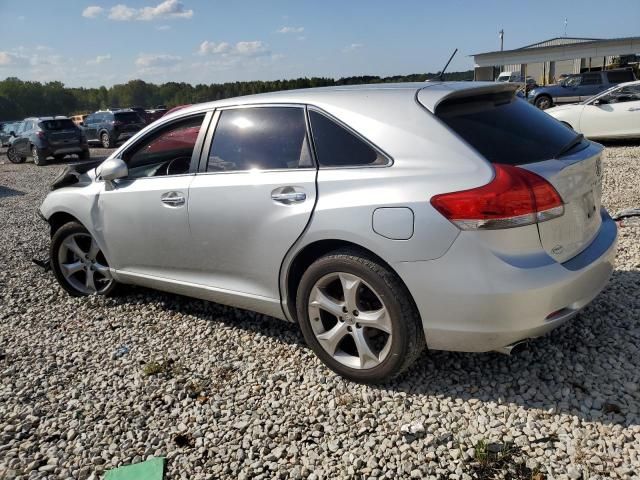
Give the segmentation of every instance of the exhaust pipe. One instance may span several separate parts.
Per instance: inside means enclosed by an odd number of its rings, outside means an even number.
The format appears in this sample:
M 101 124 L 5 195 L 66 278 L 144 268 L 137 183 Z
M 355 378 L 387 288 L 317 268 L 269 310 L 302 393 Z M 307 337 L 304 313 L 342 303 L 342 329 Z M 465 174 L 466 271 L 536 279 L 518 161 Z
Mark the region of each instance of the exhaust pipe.
M 495 350 L 496 352 L 501 353 L 507 355 L 512 355 L 517 353 L 525 349 L 528 344 L 528 339 L 525 339 L 506 346 L 500 348 Z

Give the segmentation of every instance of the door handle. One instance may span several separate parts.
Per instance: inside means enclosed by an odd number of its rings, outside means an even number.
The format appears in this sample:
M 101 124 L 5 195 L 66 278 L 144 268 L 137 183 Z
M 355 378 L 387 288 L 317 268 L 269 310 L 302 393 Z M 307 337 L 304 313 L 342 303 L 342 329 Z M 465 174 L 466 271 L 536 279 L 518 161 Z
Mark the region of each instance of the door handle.
M 271 196 L 272 200 L 283 204 L 288 205 L 296 203 L 301 203 L 305 201 L 307 197 L 305 192 L 295 190 L 295 187 L 282 187 L 272 191 Z
M 640 111 L 640 107 L 632 107 L 627 110 L 629 111 Z
M 169 206 L 173 207 L 177 207 L 181 206 L 185 204 L 186 200 L 183 194 L 180 192 L 173 191 L 162 194 L 161 198 L 161 202 Z

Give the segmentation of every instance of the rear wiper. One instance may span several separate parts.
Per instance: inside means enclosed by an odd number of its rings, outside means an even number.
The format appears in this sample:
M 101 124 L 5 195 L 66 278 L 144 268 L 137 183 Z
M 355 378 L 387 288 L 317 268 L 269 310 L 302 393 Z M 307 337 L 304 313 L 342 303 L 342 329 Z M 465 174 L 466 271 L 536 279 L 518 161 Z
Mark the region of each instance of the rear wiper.
M 584 139 L 584 135 L 582 134 L 577 134 L 571 141 L 561 148 L 556 157 L 560 157 L 561 156 L 565 153 L 569 151 L 577 145 L 581 143 Z

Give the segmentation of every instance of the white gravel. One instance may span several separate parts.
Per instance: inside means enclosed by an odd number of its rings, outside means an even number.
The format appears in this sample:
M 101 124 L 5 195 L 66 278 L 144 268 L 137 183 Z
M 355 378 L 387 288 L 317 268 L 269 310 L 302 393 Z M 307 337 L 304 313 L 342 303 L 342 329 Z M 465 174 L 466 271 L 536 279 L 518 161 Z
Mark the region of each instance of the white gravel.
M 48 244 L 48 231 L 35 213 L 59 167 L 36 167 L 32 164 L 11 165 L 0 155 L 0 478 L 99 478 L 105 470 L 156 456 L 168 457 L 168 479 L 241 478 L 520 478 L 640 478 L 640 227 L 620 228 L 618 265 L 609 286 L 578 318 L 514 356 L 430 352 L 398 381 L 381 389 L 345 382 L 327 370 L 304 344 L 296 326 L 247 312 L 135 287 L 119 298 L 73 299 L 58 287 L 52 275 L 31 264 L 31 257 L 44 257 Z M 640 205 L 640 146 L 620 144 L 606 147 L 604 204 L 613 211 Z

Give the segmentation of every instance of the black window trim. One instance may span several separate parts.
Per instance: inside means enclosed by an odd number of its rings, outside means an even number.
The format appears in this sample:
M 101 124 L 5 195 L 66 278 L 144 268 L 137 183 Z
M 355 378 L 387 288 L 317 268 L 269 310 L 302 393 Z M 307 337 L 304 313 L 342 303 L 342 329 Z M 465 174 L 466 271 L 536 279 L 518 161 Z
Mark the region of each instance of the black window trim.
M 318 166 L 316 159 L 308 118 L 307 105 L 299 103 L 253 103 L 251 104 L 230 105 L 216 108 L 203 145 L 202 152 L 197 173 L 199 175 L 216 175 L 220 174 L 224 175 L 235 174 L 255 174 L 256 170 L 207 171 L 207 167 L 209 158 L 210 151 L 218 124 L 223 111 L 250 108 L 278 107 L 295 108 L 303 109 L 307 139 L 308 139 L 310 154 L 314 166 L 299 168 L 259 169 L 256 173 L 279 172 L 290 172 L 313 171 L 317 170 Z
M 307 106 L 307 117 L 310 111 L 314 111 L 324 116 L 362 141 L 387 160 L 387 163 L 378 165 L 369 164 L 361 165 L 324 166 L 319 165 L 319 161 L 317 161 L 318 168 L 322 170 L 350 169 L 373 168 L 388 168 L 392 166 L 395 161 L 393 157 L 357 131 L 339 119 L 319 107 L 311 104 Z M 314 138 L 310 126 L 310 120 L 308 117 L 309 128 L 311 135 L 314 157 L 317 158 Z
M 136 136 L 134 142 L 124 148 L 121 148 L 115 152 L 113 157 L 107 158 L 121 158 L 124 162 L 124 157 L 125 153 L 139 146 L 142 141 L 160 130 L 189 119 L 190 118 L 204 115 L 203 121 L 193 150 L 190 165 L 189 172 L 181 174 L 145 177 L 138 177 L 134 178 L 126 177 L 119 180 L 130 182 L 146 180 L 178 177 L 194 175 L 197 171 L 197 167 L 200 161 L 203 148 L 204 139 L 209 129 L 213 115 L 213 109 L 209 109 L 189 113 L 162 123 L 156 126 L 151 130 L 142 129 Z

